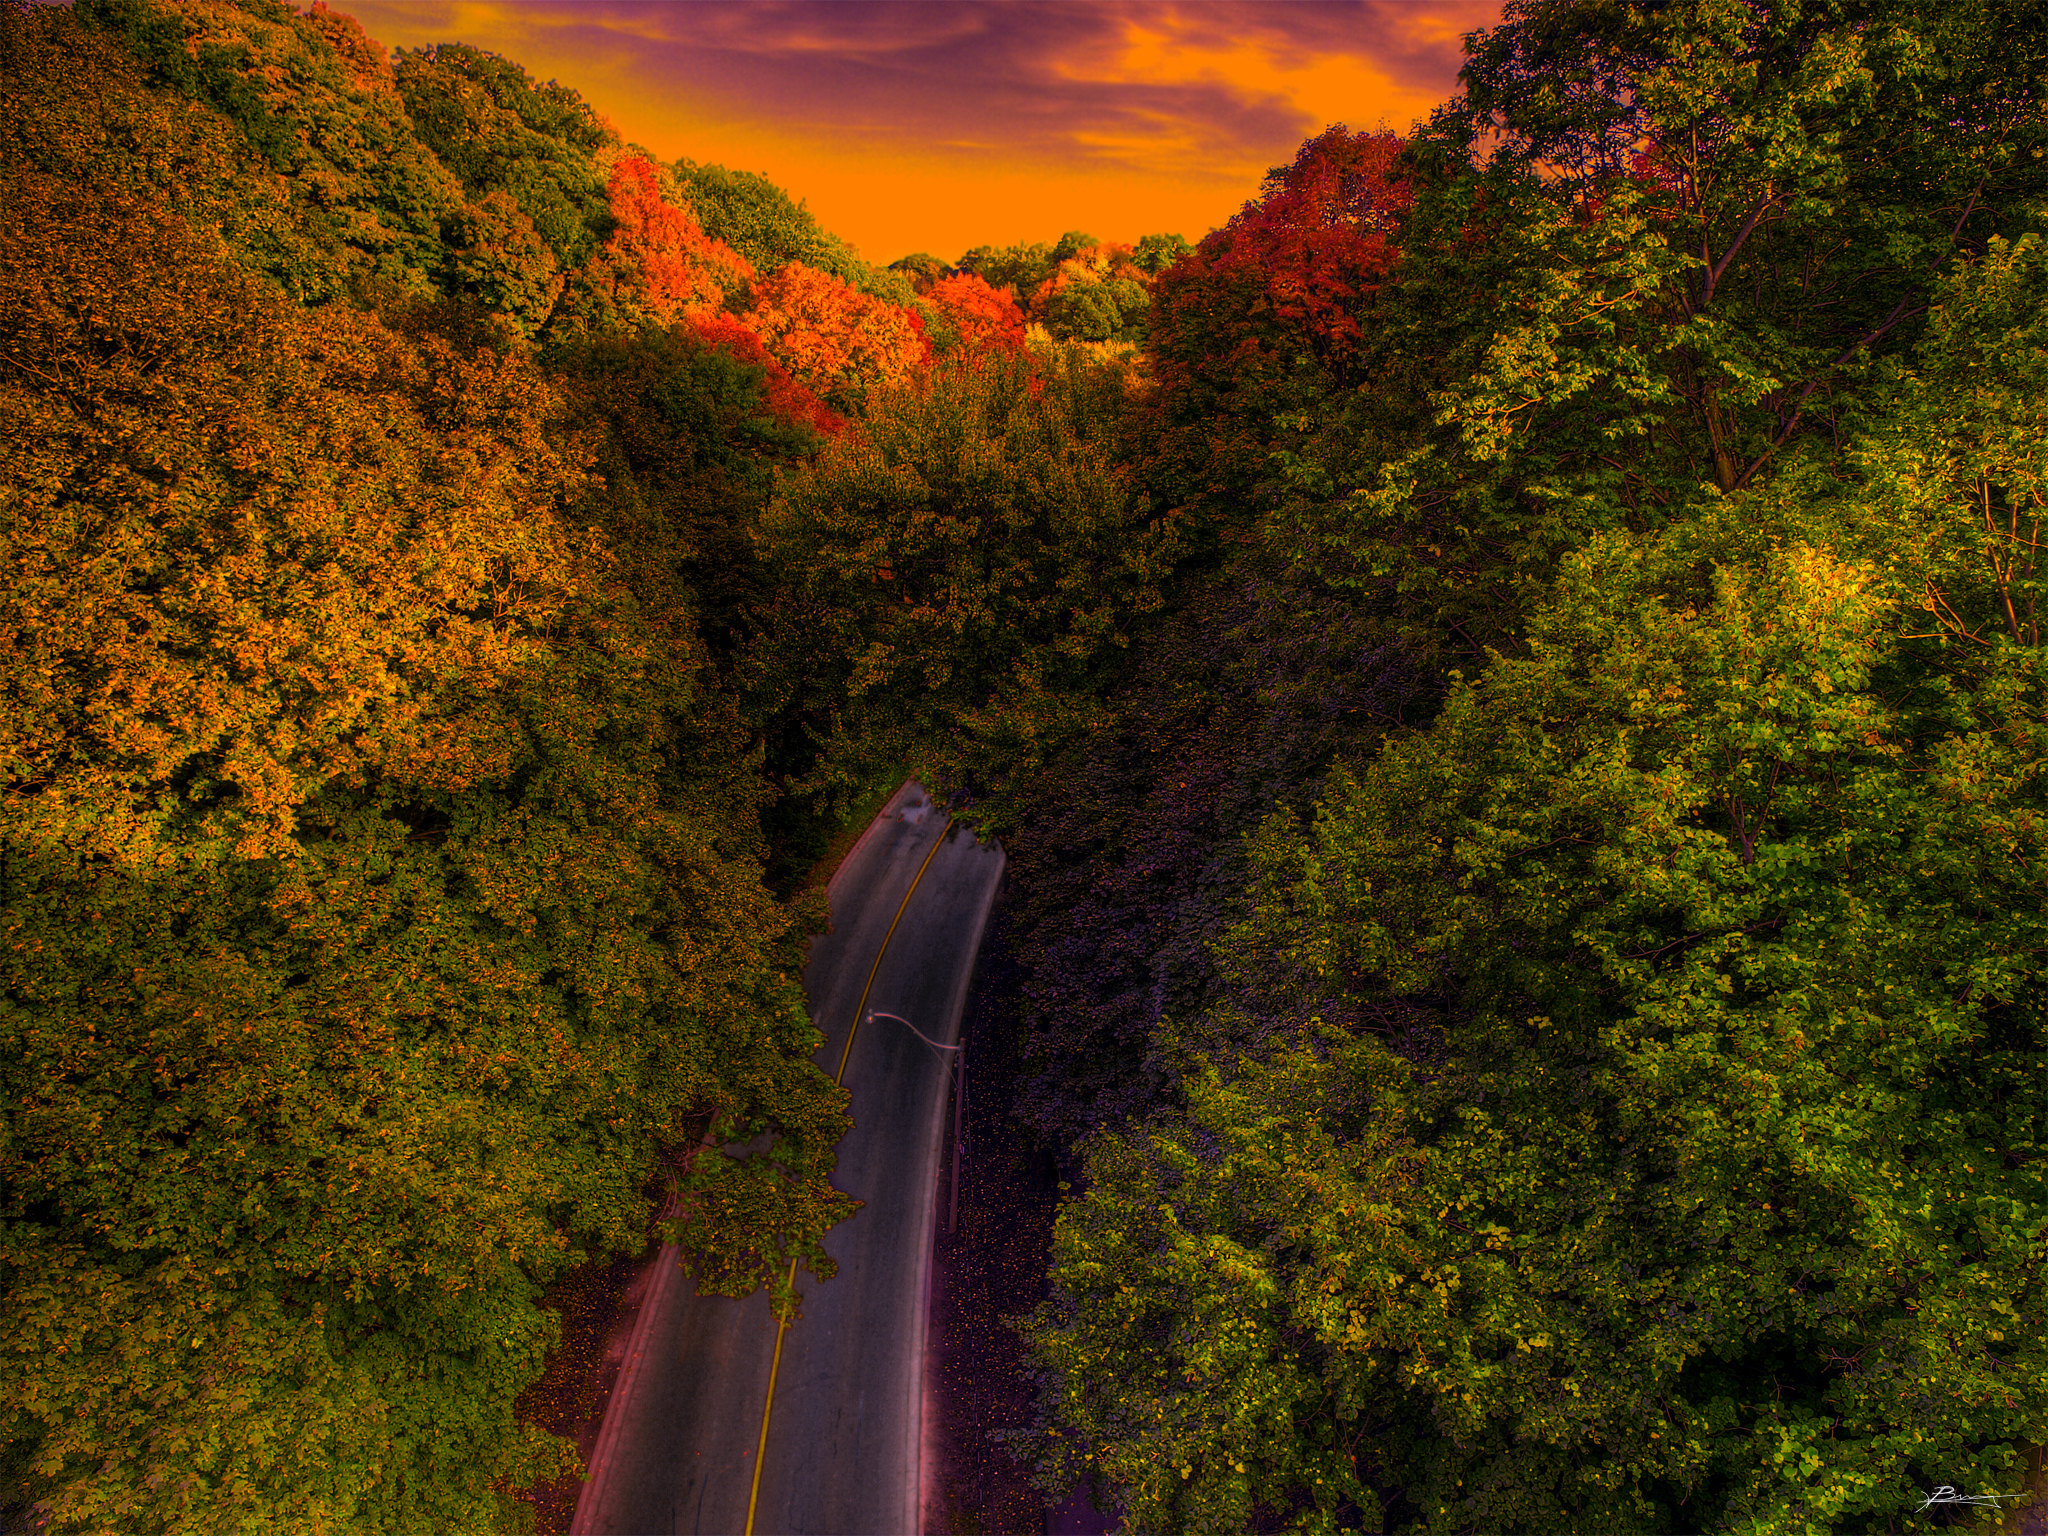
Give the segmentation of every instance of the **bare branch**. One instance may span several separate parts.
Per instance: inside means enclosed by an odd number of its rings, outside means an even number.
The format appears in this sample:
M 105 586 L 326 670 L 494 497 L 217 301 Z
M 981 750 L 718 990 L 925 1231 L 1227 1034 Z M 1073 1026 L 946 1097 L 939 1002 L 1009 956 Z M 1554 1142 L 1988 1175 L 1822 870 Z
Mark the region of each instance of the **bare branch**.
M 1777 195 L 1773 193 L 1760 200 L 1750 213 L 1719 261 L 1710 268 L 1706 276 L 1700 304 L 1702 309 L 1710 302 L 1719 280 L 1754 230 L 1761 217 L 1777 200 Z
M 1975 187 L 1967 200 L 1962 213 L 1952 229 L 1950 240 L 1952 247 L 1959 239 L 1962 228 L 1973 211 L 1988 175 L 1988 171 L 1981 174 Z M 1935 265 L 1938 267 L 1943 258 L 1937 258 Z

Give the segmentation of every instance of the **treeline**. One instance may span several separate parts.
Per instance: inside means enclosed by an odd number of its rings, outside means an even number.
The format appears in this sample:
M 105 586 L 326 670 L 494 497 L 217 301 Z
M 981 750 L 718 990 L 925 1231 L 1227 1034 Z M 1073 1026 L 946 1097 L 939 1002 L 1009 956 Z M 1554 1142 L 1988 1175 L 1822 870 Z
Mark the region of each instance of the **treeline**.
M 1329 130 L 1155 283 L 1146 351 L 1152 385 L 1126 418 L 1131 472 L 1170 533 L 1172 567 L 1082 733 L 982 792 L 1008 837 L 1033 1073 L 1023 1110 L 1080 1172 L 1057 1229 L 1050 1298 L 1029 1322 L 1040 1420 L 1015 1443 L 1054 1493 L 1084 1481 L 1135 1530 L 1904 1530 L 1931 1489 L 2019 1494 L 2047 1437 L 2048 703 L 2041 636 L 2041 519 L 2048 488 L 2048 35 L 2025 5 L 1685 4 L 1640 9 L 1531 0 L 1469 40 L 1461 93 L 1408 137 Z
M 707 1290 L 778 1284 L 792 1256 L 829 1275 L 818 1240 L 853 1204 L 828 1185 L 846 1097 L 812 1066 L 796 946 L 825 916 L 801 882 L 846 798 L 917 762 L 924 734 L 969 717 L 984 757 L 1088 691 L 1152 567 L 1122 532 L 1144 511 L 1118 454 L 1126 376 L 1101 350 L 1027 347 L 1024 310 L 972 272 L 926 286 L 867 265 L 771 182 L 631 147 L 574 94 L 469 47 L 388 56 L 348 17 L 314 6 L 87 0 L 73 8 L 0 6 L 0 1084 L 0 1508 L 52 1531 L 507 1531 L 531 1522 L 519 1491 L 576 1469 L 574 1451 L 518 1411 L 560 1332 L 546 1289 L 578 1266 L 674 1236 Z M 881 556 L 860 497 L 930 541 Z M 936 583 L 962 546 L 983 563 L 977 586 Z M 1098 550 L 1092 573 L 1054 554 Z
M 919 293 L 930 294 L 936 284 L 963 276 L 976 277 L 1009 294 L 1031 322 L 1054 340 L 1112 344 L 1135 349 L 1146 340 L 1151 287 L 1156 276 L 1191 248 L 1184 238 L 1175 234 L 1146 235 L 1133 246 L 1101 241 L 1079 230 L 1066 232 L 1056 243 L 1024 243 L 1009 247 L 981 246 L 970 249 L 951 267 L 927 253 L 917 253 L 893 263 L 890 270 L 909 279 Z

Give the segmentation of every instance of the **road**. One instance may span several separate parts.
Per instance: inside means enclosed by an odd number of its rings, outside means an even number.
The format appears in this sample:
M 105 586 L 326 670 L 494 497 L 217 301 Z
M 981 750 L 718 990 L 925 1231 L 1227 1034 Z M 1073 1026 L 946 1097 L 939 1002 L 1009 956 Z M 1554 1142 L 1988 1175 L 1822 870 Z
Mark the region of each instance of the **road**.
M 929 1047 L 894 1019 L 861 1022 L 845 1057 L 854 1128 L 842 1140 L 833 1184 L 867 1203 L 824 1238 L 840 1270 L 832 1282 L 805 1282 L 802 1313 L 785 1335 L 764 1453 L 754 1530 L 762 1536 L 907 1536 L 918 1529 L 925 1292 L 932 1248 L 936 1173 L 950 1090 L 950 1053 Z M 734 1536 L 744 1530 L 777 1326 L 763 1292 L 741 1300 L 700 1296 L 666 1250 L 610 1403 L 572 1529 L 579 1536 L 651 1536 L 690 1532 Z M 980 845 L 911 783 L 898 791 L 841 866 L 828 888 L 834 932 L 813 939 L 803 981 L 824 1045 L 815 1058 L 829 1075 L 837 1070 L 879 950 L 882 955 L 862 1014 L 898 1014 L 934 1040 L 952 1045 L 1004 859 L 998 847 Z M 900 905 L 903 917 L 882 949 Z

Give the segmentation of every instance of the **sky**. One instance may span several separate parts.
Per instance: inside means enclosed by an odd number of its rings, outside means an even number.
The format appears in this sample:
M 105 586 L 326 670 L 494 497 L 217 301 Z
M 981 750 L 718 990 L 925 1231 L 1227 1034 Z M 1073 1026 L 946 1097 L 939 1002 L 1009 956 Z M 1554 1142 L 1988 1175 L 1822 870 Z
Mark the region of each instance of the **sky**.
M 1111 241 L 1170 231 L 1195 239 L 1230 218 L 1270 169 L 1331 123 L 1403 131 L 1455 91 L 1464 35 L 1499 18 L 1492 0 L 794 0 L 330 0 L 390 49 L 463 41 L 575 89 L 628 139 L 671 161 L 680 157 L 763 173 L 807 204 L 823 224 L 879 264 L 922 250 L 951 262 L 973 245 L 1049 241 L 1074 228 Z

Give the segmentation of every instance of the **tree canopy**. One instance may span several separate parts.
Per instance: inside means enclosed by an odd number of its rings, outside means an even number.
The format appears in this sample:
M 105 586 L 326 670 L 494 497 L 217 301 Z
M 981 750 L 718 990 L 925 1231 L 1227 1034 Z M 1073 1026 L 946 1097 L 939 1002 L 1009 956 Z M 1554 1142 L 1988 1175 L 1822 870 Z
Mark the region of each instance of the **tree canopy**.
M 549 1287 L 669 1235 L 706 1289 L 780 1288 L 852 1206 L 829 1182 L 847 1101 L 813 1066 L 796 943 L 825 917 L 803 880 L 847 805 L 908 767 L 1007 852 L 1020 1118 L 1067 1171 L 1042 1305 L 1023 1321 L 1037 1408 L 1008 1441 L 1053 1496 L 1078 1484 L 1138 1530 L 1902 1530 L 1930 1487 L 2014 1493 L 2047 1444 L 2043 728 L 2041 519 L 2048 482 L 2048 36 L 2024 4 L 1521 0 L 1467 41 L 1460 94 L 1406 133 L 1327 126 L 1200 241 L 1087 235 L 871 266 L 766 178 L 631 146 L 577 93 L 473 46 L 386 55 L 348 16 L 261 0 L 0 2 L 0 1505 L 63 1530 L 517 1530 L 520 1491 L 578 1468 L 518 1407 L 561 1335 Z

